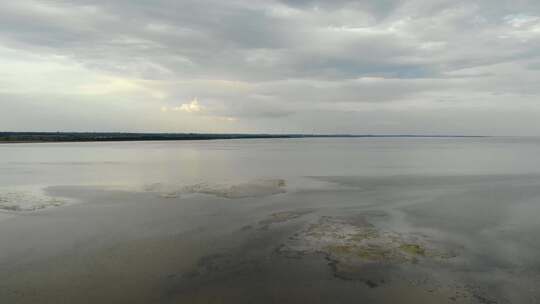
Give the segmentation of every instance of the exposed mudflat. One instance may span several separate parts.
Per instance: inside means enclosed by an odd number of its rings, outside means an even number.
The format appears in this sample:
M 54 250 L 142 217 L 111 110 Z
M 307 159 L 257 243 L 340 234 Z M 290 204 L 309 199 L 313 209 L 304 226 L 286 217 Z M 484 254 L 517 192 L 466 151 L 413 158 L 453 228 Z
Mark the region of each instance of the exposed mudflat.
M 33 187 L 29 189 L 25 188 L 14 189 L 6 188 L 0 189 L 0 211 L 15 212 L 28 212 L 42 210 L 48 208 L 60 207 L 69 203 L 66 199 L 58 197 L 50 196 L 39 189 Z
M 204 182 L 188 185 L 180 186 L 160 183 L 156 183 L 143 186 L 142 189 L 145 191 L 158 193 L 158 195 L 164 198 L 177 198 L 183 195 L 192 194 L 204 194 L 231 199 L 256 197 L 260 197 L 277 194 L 284 193 L 286 192 L 286 182 L 282 179 L 256 179 L 238 183 L 212 183 Z

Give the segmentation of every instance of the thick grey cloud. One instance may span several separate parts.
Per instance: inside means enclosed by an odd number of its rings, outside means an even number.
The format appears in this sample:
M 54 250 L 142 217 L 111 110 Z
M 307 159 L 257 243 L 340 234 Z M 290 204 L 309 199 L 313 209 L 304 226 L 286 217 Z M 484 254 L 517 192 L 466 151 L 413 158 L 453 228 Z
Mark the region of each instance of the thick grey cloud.
M 281 131 L 316 130 L 323 132 L 437 133 L 442 132 L 490 133 L 519 134 L 537 134 L 539 129 L 517 118 L 521 112 L 525 120 L 540 114 L 538 81 L 540 61 L 540 2 L 531 0 L 510 1 L 502 0 L 363 0 L 359 1 L 285 0 L 266 1 L 170 0 L 82 0 L 76 1 L 20 0 L 0 4 L 0 98 L 2 108 L 15 110 L 17 119 L 5 111 L 0 112 L 0 129 L 111 129 L 169 131 Z M 514 114 L 502 123 L 485 118 L 490 113 L 497 117 L 507 111 Z M 55 113 L 40 121 L 36 108 Z M 197 98 L 197 111 L 183 111 L 190 102 Z M 467 128 L 453 123 L 467 116 Z M 433 119 L 447 114 L 449 119 Z

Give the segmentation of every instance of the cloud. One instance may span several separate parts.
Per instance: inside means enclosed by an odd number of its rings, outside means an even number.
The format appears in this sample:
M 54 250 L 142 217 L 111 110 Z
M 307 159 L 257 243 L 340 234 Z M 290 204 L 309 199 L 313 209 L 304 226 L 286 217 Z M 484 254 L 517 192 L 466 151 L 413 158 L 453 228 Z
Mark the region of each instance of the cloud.
M 512 108 L 516 111 L 535 111 L 540 91 L 537 87 L 540 55 L 540 2 L 531 0 L 512 1 L 508 0 L 362 0 L 358 1 L 286 0 L 257 1 L 185 0 L 121 0 L 115 1 L 95 0 L 67 1 L 22 0 L 0 3 L 0 65 L 0 92 L 19 99 L 0 97 L 0 105 L 4 107 L 13 100 L 41 101 L 41 107 L 63 112 L 51 99 L 84 106 L 86 111 L 97 115 L 107 108 L 112 110 L 127 107 L 152 129 L 219 130 L 225 120 L 216 117 L 234 118 L 246 131 L 265 130 L 332 128 L 331 119 L 346 132 L 364 132 L 355 115 L 367 125 L 382 131 L 396 123 L 378 125 L 359 113 L 366 111 L 385 111 L 395 122 L 394 111 L 420 105 L 425 113 L 439 111 L 442 100 L 449 115 L 478 116 L 478 130 L 487 128 L 480 111 L 470 112 L 470 105 L 490 111 Z M 403 132 L 421 125 L 440 130 L 446 128 L 421 115 L 412 115 L 417 121 L 402 119 Z M 504 122 L 510 133 L 535 133 L 524 128 L 521 122 L 511 119 Z M 21 113 L 19 119 L 39 129 L 48 129 L 50 125 L 31 120 Z M 0 113 L 0 129 L 15 129 L 19 126 L 11 123 Z M 129 124 L 118 117 L 106 125 L 124 127 Z M 191 114 L 180 123 L 172 114 Z M 147 109 L 154 109 L 155 119 L 143 115 Z M 194 95 L 204 102 L 204 107 L 193 99 Z M 179 106 L 178 100 L 193 100 Z M 68 115 L 87 117 L 74 111 Z
M 196 98 L 194 99 L 188 103 L 182 104 L 180 106 L 174 107 L 170 110 L 175 111 L 181 111 L 185 112 L 190 113 L 200 112 L 202 108 L 201 107 L 199 104 L 197 99 Z

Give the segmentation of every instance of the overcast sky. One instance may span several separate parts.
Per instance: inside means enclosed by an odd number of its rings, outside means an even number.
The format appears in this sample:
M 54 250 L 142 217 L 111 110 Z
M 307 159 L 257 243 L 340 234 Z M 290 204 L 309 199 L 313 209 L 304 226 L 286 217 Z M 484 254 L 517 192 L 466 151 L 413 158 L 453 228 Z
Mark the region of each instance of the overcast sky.
M 198 132 L 288 132 L 327 133 L 540 135 L 540 0 L 396 0 L 328 1 L 306 0 L 263 1 L 249 0 L 77 0 L 18 0 L 0 2 L 0 130 Z

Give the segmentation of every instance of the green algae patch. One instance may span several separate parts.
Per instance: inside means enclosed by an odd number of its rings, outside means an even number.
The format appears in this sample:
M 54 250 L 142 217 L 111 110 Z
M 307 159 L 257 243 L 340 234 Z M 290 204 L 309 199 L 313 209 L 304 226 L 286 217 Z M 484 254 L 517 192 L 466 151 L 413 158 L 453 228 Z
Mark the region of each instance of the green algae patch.
M 279 212 L 271 215 L 271 218 L 267 221 L 275 223 L 284 222 L 300 217 L 303 214 L 296 212 Z
M 274 224 L 284 223 L 301 217 L 314 211 L 311 209 L 305 209 L 303 210 L 285 211 L 273 213 L 267 218 L 258 222 L 259 226 L 265 227 L 269 225 Z
M 380 246 L 366 246 L 368 247 L 363 247 L 358 249 L 356 253 L 356 256 L 364 260 L 373 261 L 387 261 L 394 260 L 395 256 L 389 248 L 385 248 Z
M 300 258 L 308 254 L 321 254 L 326 258 L 336 277 L 351 280 L 370 280 L 377 276 L 378 270 L 401 265 L 412 265 L 428 261 L 435 262 L 440 261 L 442 257 L 451 257 L 450 253 L 435 242 L 422 235 L 392 231 L 378 228 L 368 221 L 366 217 L 341 217 L 321 216 L 318 221 L 307 225 L 304 229 L 296 232 L 282 244 L 277 252 L 287 257 Z M 287 218 L 292 215 L 273 214 L 274 220 L 279 222 L 281 218 Z
M 411 255 L 418 255 L 423 256 L 427 253 L 426 252 L 425 248 L 420 245 L 416 244 L 403 244 L 398 248 L 402 251 Z
M 354 250 L 355 248 L 351 246 L 345 245 L 333 245 L 326 248 L 325 248 L 328 253 L 335 256 L 338 256 L 346 254 L 351 254 Z
M 351 235 L 350 239 L 353 241 L 357 241 L 359 242 L 368 239 L 374 239 L 380 236 L 377 230 L 373 228 L 370 229 L 365 229 L 352 235 Z

